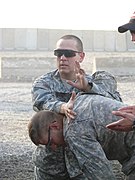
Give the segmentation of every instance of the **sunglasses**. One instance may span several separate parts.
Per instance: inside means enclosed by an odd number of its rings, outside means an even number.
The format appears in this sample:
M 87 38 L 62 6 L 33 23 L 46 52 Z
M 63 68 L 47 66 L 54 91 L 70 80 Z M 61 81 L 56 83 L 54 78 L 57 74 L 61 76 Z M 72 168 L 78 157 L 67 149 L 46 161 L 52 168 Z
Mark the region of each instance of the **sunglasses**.
M 67 58 L 76 56 L 76 53 L 80 53 L 82 52 L 72 50 L 64 49 L 56 49 L 58 50 L 54 50 L 54 55 L 58 57 L 59 58 L 63 55 Z

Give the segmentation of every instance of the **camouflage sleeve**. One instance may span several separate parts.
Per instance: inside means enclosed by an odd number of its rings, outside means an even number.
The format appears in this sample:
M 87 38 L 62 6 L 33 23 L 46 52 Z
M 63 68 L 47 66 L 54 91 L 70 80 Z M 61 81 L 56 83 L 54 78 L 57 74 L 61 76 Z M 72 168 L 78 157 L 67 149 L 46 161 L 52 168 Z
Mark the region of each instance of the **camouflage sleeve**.
M 91 90 L 90 93 L 97 93 L 103 95 L 103 96 L 118 100 L 118 101 L 122 101 L 122 100 L 118 91 L 117 90 L 117 82 L 114 76 L 111 74 L 105 71 L 99 71 L 95 72 L 92 76 L 92 83 L 93 85 Z
M 33 109 L 36 111 L 37 111 L 45 109 L 50 110 L 54 110 L 54 111 L 59 113 L 60 112 L 60 108 L 61 106 L 64 102 L 58 100 L 58 99 L 55 94 L 55 90 L 53 89 L 52 91 L 51 84 L 51 80 L 46 80 L 42 78 L 41 78 L 37 80 L 36 80 L 33 85 L 32 88 L 31 92 L 32 94 Z
M 69 180 L 70 178 L 66 168 L 64 154 L 64 149 L 63 147 L 59 147 L 54 151 L 50 149 L 45 149 L 47 148 L 43 145 L 39 145 L 36 149 L 34 153 L 33 154 L 33 160 L 35 167 L 35 172 L 34 170 L 35 178 L 37 180 Z

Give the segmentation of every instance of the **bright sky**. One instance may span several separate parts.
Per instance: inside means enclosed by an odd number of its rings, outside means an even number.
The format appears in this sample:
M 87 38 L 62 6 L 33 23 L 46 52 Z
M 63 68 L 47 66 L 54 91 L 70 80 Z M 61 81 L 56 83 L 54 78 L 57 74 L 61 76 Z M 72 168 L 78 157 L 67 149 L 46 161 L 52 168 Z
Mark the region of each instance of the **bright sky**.
M 73 29 L 86 30 L 84 29 L 91 30 L 117 30 L 117 27 L 128 22 L 132 14 L 135 10 L 135 0 L 0 0 L 0 28 L 37 28 L 60 29 Z

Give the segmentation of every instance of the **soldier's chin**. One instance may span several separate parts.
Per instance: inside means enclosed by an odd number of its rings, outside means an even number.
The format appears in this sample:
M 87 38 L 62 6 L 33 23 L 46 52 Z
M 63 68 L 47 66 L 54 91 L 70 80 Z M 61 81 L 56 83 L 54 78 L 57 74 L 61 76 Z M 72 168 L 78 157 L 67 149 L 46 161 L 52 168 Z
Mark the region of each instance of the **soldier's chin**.
M 59 71 L 64 74 L 68 74 L 70 72 L 68 70 L 64 69 L 60 69 Z

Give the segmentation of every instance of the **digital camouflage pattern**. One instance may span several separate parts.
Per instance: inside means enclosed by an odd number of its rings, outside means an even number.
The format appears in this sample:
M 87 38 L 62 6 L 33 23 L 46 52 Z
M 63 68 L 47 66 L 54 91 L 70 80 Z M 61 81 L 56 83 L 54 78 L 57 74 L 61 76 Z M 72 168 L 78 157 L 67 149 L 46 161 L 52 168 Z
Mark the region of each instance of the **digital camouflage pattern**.
M 77 93 L 81 91 L 77 89 L 66 83 L 66 81 L 62 80 L 60 77 L 58 70 L 54 70 L 56 71 L 49 72 L 48 74 L 42 76 L 35 81 L 32 87 L 32 93 L 33 109 L 36 111 L 45 109 L 48 110 L 52 110 L 59 113 L 60 111 L 60 107 L 64 102 L 68 102 L 69 98 L 70 98 L 73 91 Z M 86 79 L 87 77 L 88 81 L 93 83 L 93 86 L 89 93 L 96 93 L 101 94 L 104 96 L 121 101 L 120 95 L 117 91 L 117 83 L 115 79 L 110 73 L 103 71 L 98 71 L 91 76 L 86 74 Z
M 65 152 L 66 157 L 66 164 L 70 177 L 79 175 L 79 169 L 74 175 L 74 169 L 77 165 L 73 163 L 76 161 L 74 159 L 78 162 L 78 167 L 80 167 L 80 169 L 85 175 L 88 179 L 97 180 L 102 180 L 115 179 L 108 160 L 106 159 L 113 160 L 118 160 L 122 165 L 122 169 L 125 174 L 129 176 L 130 180 L 134 180 L 131 177 L 135 177 L 135 131 L 129 132 L 128 133 L 124 132 L 118 132 L 107 129 L 106 125 L 112 122 L 116 121 L 120 118 L 112 114 L 112 110 L 116 110 L 121 107 L 126 106 L 122 103 L 112 99 L 97 95 L 84 94 L 77 97 L 75 101 L 74 110 L 77 114 L 76 118 L 68 124 L 65 120 L 64 128 L 65 132 L 65 140 L 68 145 Z M 68 151 L 71 151 L 70 154 L 75 157 L 71 159 Z
M 39 145 L 35 151 L 35 153 L 33 155 L 33 162 L 34 162 L 36 166 L 35 167 L 35 179 L 38 180 L 68 180 L 70 179 L 66 169 L 64 155 L 64 151 L 63 147 L 57 147 L 59 148 L 55 151 L 50 150 L 52 149 L 47 149 L 46 146 L 42 145 Z
M 64 102 L 68 102 L 69 98 L 70 98 L 73 91 L 80 95 L 80 91 L 67 84 L 65 80 L 64 82 L 60 77 L 58 70 L 56 70 L 42 76 L 35 81 L 32 88 L 33 110 L 37 111 L 45 109 L 54 111 L 58 112 L 60 111 L 60 107 Z M 50 152 L 47 151 L 45 146 L 38 146 L 34 154 L 35 171 L 36 179 L 37 180 L 61 180 L 62 177 L 65 180 L 70 179 L 67 174 L 67 171 L 64 164 L 65 164 L 64 155 L 63 150 L 55 152 L 50 151 Z M 102 71 L 101 72 L 97 72 L 91 76 L 90 76 L 86 74 L 86 78 L 87 78 L 89 82 L 93 82 L 93 86 L 90 92 L 89 93 L 95 94 L 100 94 L 107 97 L 121 101 L 120 95 L 117 91 L 117 83 L 114 77 L 110 74 L 106 72 Z M 75 177 L 75 180 L 85 180 L 89 179 L 82 174 L 77 177 Z M 76 172 L 75 168 L 74 171 Z

